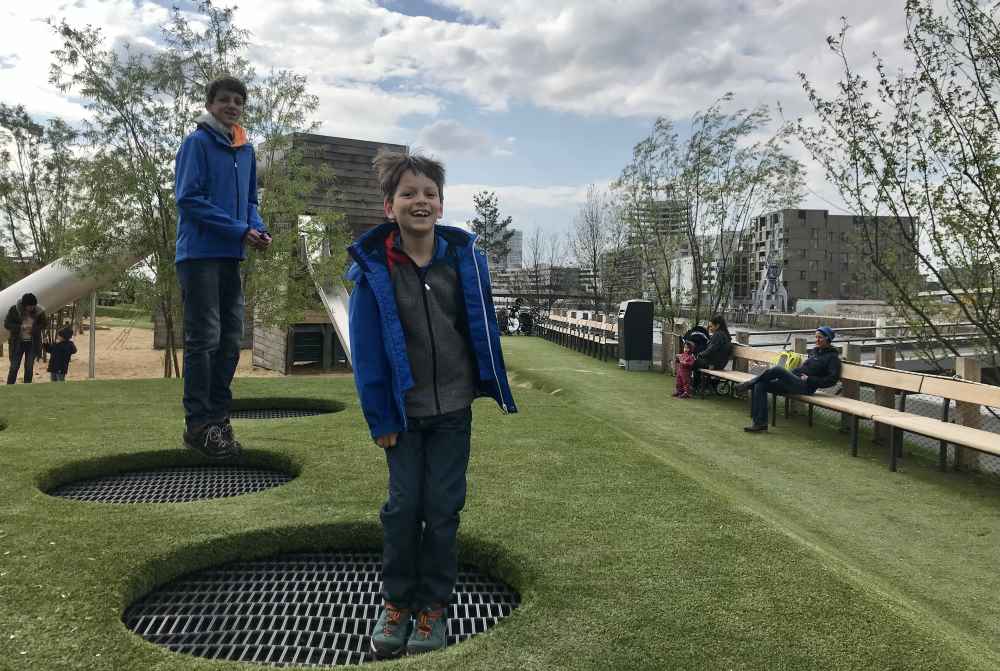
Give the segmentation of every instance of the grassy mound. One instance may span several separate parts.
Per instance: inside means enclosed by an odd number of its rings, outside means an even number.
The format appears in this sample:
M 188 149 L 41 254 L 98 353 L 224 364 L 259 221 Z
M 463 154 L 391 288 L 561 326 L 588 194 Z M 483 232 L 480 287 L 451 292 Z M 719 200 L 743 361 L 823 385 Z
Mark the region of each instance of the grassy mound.
M 668 380 L 660 376 L 626 374 L 535 339 L 509 339 L 507 359 L 525 386 L 514 389 L 522 413 L 504 418 L 489 400 L 476 401 L 469 495 L 460 534 L 462 556 L 512 585 L 522 593 L 522 607 L 489 632 L 441 653 L 387 664 L 386 668 L 495 669 L 996 669 L 995 645 L 971 628 L 947 627 L 876 580 L 862 581 L 822 544 L 792 532 L 785 516 L 762 514 L 738 489 L 726 469 L 718 469 L 721 486 L 712 486 L 695 467 L 702 457 L 685 452 L 694 432 L 718 440 L 736 434 L 741 417 L 727 406 L 706 404 L 671 410 L 659 397 Z M 261 667 L 181 656 L 147 643 L 124 627 L 120 619 L 126 605 L 155 587 L 188 572 L 224 562 L 297 550 L 380 546 L 377 512 L 385 494 L 385 459 L 367 435 L 350 378 L 239 379 L 238 398 L 305 398 L 344 404 L 344 412 L 284 421 L 239 423 L 239 438 L 248 449 L 299 474 L 290 484 L 252 495 L 183 504 L 113 505 L 75 502 L 48 496 L 43 490 L 58 482 L 115 468 L 188 463 L 194 458 L 180 448 L 181 388 L 179 381 L 90 382 L 14 387 L 6 394 L 4 412 L 11 424 L 0 436 L 0 666 L 25 669 L 237 670 Z M 900 487 L 880 471 L 882 488 Z M 656 414 L 641 409 L 657 399 Z M 664 458 L 672 450 L 685 459 Z

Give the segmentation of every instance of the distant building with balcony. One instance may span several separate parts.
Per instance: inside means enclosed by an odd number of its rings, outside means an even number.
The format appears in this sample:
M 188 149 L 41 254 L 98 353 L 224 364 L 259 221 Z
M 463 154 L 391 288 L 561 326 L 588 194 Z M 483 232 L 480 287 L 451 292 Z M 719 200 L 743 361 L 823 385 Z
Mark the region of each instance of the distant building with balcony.
M 754 217 L 741 246 L 747 260 L 739 264 L 748 273 L 736 283 L 742 287 L 744 279 L 751 293 L 746 307 L 763 312 L 790 312 L 798 299 L 863 300 L 878 300 L 886 297 L 878 277 L 861 243 L 858 218 L 851 215 L 832 215 L 826 210 L 783 209 Z M 879 217 L 879 225 L 895 225 L 896 219 L 892 217 Z M 908 250 L 899 249 L 902 255 Z

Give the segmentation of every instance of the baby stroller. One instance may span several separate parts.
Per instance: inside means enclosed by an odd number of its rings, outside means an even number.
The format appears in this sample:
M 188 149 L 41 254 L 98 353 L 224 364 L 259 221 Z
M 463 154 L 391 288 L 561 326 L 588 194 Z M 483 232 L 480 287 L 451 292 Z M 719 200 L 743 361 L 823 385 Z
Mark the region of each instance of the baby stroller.
M 699 371 L 695 370 L 692 377 L 692 388 L 703 393 L 706 386 L 715 394 L 729 395 L 730 391 L 728 381 L 709 376 L 702 376 Z M 708 347 L 710 336 L 706 328 L 697 324 L 687 331 L 682 337 L 681 342 L 687 340 L 694 344 L 693 352 L 696 357 Z

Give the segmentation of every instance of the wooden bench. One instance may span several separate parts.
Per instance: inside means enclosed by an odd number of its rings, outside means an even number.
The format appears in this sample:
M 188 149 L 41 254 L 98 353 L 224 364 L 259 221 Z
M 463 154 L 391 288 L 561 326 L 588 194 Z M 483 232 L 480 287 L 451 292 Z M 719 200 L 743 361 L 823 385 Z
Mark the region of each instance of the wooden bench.
M 549 315 L 546 319 L 540 320 L 537 326 L 543 337 L 570 348 L 604 360 L 610 357 L 617 358 L 618 348 L 618 341 L 616 335 L 616 326 L 608 323 L 590 320 L 574 319 L 557 315 Z
M 814 407 L 819 406 L 850 416 L 851 454 L 857 456 L 860 420 L 864 419 L 891 427 L 889 466 L 892 471 L 897 471 L 897 461 L 902 453 L 903 433 L 908 432 L 939 440 L 939 466 L 943 471 L 947 465 L 947 448 L 949 444 L 993 455 L 1000 456 L 1000 435 L 977 428 L 949 423 L 948 416 L 951 401 L 996 407 L 1000 407 L 1000 387 L 955 379 L 872 367 L 843 361 L 841 379 L 867 386 L 890 388 L 901 395 L 900 409 L 834 395 L 821 391 L 811 395 L 786 395 L 786 418 L 789 413 L 789 402 L 793 400 L 809 405 L 808 422 L 812 425 Z M 942 419 L 936 419 L 904 412 L 906 394 L 921 394 L 942 397 Z M 772 364 L 779 352 L 735 344 L 731 360 Z M 737 383 L 752 379 L 752 374 L 738 371 L 700 369 L 702 374 Z M 777 422 L 777 394 L 772 394 L 771 425 Z

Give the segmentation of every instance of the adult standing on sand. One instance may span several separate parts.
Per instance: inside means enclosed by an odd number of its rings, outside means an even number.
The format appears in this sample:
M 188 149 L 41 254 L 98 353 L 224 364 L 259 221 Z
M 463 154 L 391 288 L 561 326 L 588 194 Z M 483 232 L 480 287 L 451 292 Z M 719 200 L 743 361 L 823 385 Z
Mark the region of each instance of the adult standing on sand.
M 36 359 L 40 358 L 42 351 L 42 335 L 47 323 L 47 317 L 44 308 L 38 304 L 36 296 L 31 293 L 25 293 L 15 305 L 11 306 L 5 317 L 4 326 L 9 332 L 10 365 L 7 381 L 8 385 L 15 385 L 22 360 L 24 364 L 24 383 L 31 383 L 33 379 L 33 366 Z

